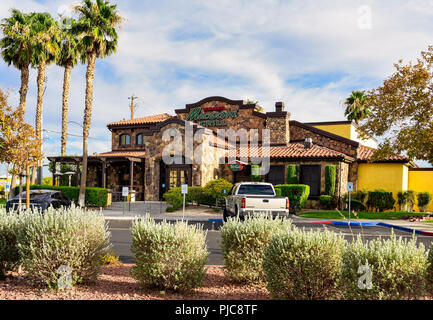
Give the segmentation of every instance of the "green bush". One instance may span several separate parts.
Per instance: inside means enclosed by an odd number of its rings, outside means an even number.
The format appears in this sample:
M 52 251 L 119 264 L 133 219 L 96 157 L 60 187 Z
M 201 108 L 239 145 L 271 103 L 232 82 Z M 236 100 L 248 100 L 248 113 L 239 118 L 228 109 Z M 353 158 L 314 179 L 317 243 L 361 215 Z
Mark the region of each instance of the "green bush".
M 325 194 L 333 197 L 335 195 L 336 177 L 336 165 L 326 165 L 325 168 Z
M 206 247 L 206 233 L 199 224 L 189 225 L 185 222 L 178 222 L 174 224 L 164 221 L 158 224 L 147 214 L 144 219 L 136 219 L 133 223 L 131 232 L 132 236 L 132 242 L 131 251 L 133 252 L 136 264 L 132 269 L 131 274 L 144 288 L 156 288 L 164 290 L 186 291 L 200 286 L 205 275 L 205 265 L 209 254 Z
M 277 188 L 279 189 L 275 189 L 275 192 L 276 196 L 282 196 L 282 192 L 281 189 Z
M 338 285 L 341 273 L 341 256 L 344 249 L 345 243 L 343 236 L 330 231 L 315 232 L 296 229 L 291 232 L 279 235 L 273 237 L 265 251 L 263 262 L 267 285 L 268 290 L 274 298 L 285 299 L 326 299 L 333 298 L 338 292 Z
M 414 236 L 411 240 L 397 238 L 393 233 L 388 241 L 380 238 L 368 241 L 363 243 L 360 236 L 356 241 L 347 245 L 343 255 L 342 279 L 341 284 L 346 299 L 411 299 L 423 296 L 426 288 L 427 258 L 427 254 L 422 243 L 418 245 Z M 360 278 L 362 274 L 367 274 L 366 271 L 359 272 L 361 266 L 367 266 L 371 271 L 371 289 L 359 287 L 359 281 L 366 285 L 369 281 Z
M 319 198 L 320 205 L 326 209 L 327 209 L 331 208 L 333 201 L 333 197 L 329 195 L 321 195 Z
M 102 207 L 107 205 L 108 190 L 104 188 L 86 187 L 85 202 L 87 206 L 93 206 Z M 45 185 L 31 185 L 30 188 L 32 190 L 36 189 L 57 190 L 62 192 L 72 200 L 78 203 L 79 191 L 80 187 L 59 186 Z M 19 194 L 19 186 L 17 186 L 15 190 L 15 194 Z M 22 189 L 25 190 L 25 184 Z
M 251 165 L 251 181 L 254 182 L 260 182 L 261 180 L 261 176 L 259 175 L 254 175 L 253 173 L 255 168 L 258 173 L 259 171 L 260 166 L 258 165 Z
M 413 211 L 413 207 L 415 204 L 415 191 L 411 190 L 406 190 L 408 191 L 399 191 L 397 195 L 397 201 L 401 212 L 402 211 Z
M 103 214 L 91 213 L 74 206 L 70 208 L 54 209 L 50 208 L 45 211 L 43 215 L 34 214 L 30 211 L 24 212 L 20 217 L 22 228 L 18 235 L 18 248 L 22 264 L 31 282 L 47 285 L 51 288 L 58 288 L 60 277 L 59 268 L 66 266 L 71 269 L 72 285 L 79 283 L 88 283 L 95 282 L 103 262 L 103 257 L 110 248 L 109 235 Z
M 368 197 L 368 191 L 362 190 L 356 190 L 358 191 L 351 192 L 351 200 L 356 200 L 360 202 L 365 205 Z M 347 203 L 348 201 L 348 193 L 345 193 L 344 196 L 344 202 Z
M 298 166 L 294 164 L 289 164 L 287 167 L 287 179 L 286 183 L 289 184 L 298 184 Z
M 243 222 L 237 218 L 229 218 L 221 229 L 222 249 L 225 265 L 225 273 L 231 279 L 238 282 L 261 283 L 264 281 L 263 260 L 264 251 L 272 237 L 274 235 L 280 232 L 288 232 L 292 229 L 291 221 L 278 218 L 273 220 L 262 216 L 251 217 L 247 216 Z
M 417 203 L 420 211 L 422 212 L 426 212 L 427 210 L 427 208 L 430 203 L 432 199 L 432 194 L 428 192 L 421 192 L 417 194 Z
M 390 210 L 394 208 L 395 200 L 392 195 L 392 192 L 388 192 L 383 190 L 368 191 L 368 196 L 367 205 L 370 209 L 381 212 L 386 210 Z
M 366 211 L 366 207 L 365 206 L 361 201 L 357 200 L 352 200 L 352 198 L 350 202 L 351 206 L 351 210 L 354 210 L 358 212 L 362 211 Z M 348 204 L 348 201 L 345 203 Z M 348 209 L 348 206 L 347 207 Z
M 175 187 L 177 188 L 172 188 L 163 194 L 164 199 L 173 209 L 177 209 L 183 206 L 183 195 L 181 192 L 181 188 L 179 187 Z
M 0 209 L 0 278 L 4 277 L 8 271 L 12 271 L 18 266 L 20 261 L 18 248 L 17 235 L 20 229 L 21 224 L 16 213 L 6 213 L 4 209 Z
M 218 179 L 210 181 L 204 186 L 204 190 L 207 195 L 212 199 L 214 204 L 217 203 L 217 198 L 221 204 L 225 198 L 225 196 L 223 196 L 223 192 L 224 188 L 227 192 L 226 196 L 233 186 L 233 184 L 226 180 L 221 178 L 222 179 Z
M 304 185 L 300 184 L 296 185 L 284 184 L 286 185 L 278 185 L 274 186 L 275 190 L 280 189 L 281 191 L 281 195 L 289 198 L 290 202 L 290 211 L 296 211 L 304 208 L 308 200 L 309 195 L 310 191 L 310 187 L 308 185 Z

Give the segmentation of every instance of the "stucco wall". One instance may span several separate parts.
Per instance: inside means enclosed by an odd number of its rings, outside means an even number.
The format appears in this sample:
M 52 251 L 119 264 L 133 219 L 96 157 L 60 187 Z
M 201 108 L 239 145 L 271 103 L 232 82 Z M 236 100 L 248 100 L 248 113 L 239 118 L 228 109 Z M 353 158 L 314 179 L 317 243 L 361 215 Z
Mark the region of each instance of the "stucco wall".
M 433 169 L 431 170 L 409 170 L 408 175 L 408 189 L 413 190 L 417 192 L 422 192 L 427 191 L 433 194 Z M 433 211 L 433 200 L 428 207 L 428 211 Z M 418 206 L 415 206 L 414 210 L 419 210 Z

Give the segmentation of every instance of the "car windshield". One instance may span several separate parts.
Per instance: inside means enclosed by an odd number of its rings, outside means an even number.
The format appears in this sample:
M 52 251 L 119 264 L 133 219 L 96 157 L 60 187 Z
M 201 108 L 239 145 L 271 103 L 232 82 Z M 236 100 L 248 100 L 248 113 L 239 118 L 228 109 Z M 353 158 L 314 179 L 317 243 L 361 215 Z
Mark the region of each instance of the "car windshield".
M 49 193 L 37 192 L 31 192 L 30 195 L 30 199 L 33 200 L 42 200 L 46 199 L 49 195 Z M 25 199 L 26 197 L 26 192 L 23 192 L 21 195 L 22 199 Z M 13 199 L 18 199 L 19 197 L 19 195 L 18 195 Z
M 237 194 L 252 195 L 275 195 L 275 194 L 271 185 L 251 184 L 244 184 L 240 186 L 238 191 Z

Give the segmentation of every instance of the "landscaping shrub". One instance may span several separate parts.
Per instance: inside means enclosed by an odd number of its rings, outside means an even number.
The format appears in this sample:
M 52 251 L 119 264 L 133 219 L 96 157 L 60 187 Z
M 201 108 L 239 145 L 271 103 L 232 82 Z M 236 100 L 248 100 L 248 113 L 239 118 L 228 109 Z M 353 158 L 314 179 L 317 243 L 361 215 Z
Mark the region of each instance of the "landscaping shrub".
M 287 167 L 287 184 L 298 184 L 298 166 L 294 164 L 289 164 Z
M 213 201 L 214 205 L 217 201 L 217 200 L 222 203 L 225 198 L 222 193 L 225 188 L 227 192 L 226 196 L 231 189 L 233 185 L 233 184 L 228 181 L 224 179 L 217 179 L 215 180 L 210 181 L 205 185 L 204 189 L 205 193 L 213 199 Z
M 264 251 L 272 237 L 276 234 L 281 232 L 286 233 L 292 229 L 291 221 L 278 218 L 276 219 L 269 219 L 263 216 L 259 216 L 253 217 L 247 216 L 243 222 L 237 218 L 229 218 L 221 229 L 222 249 L 225 265 L 225 273 L 231 279 L 238 282 L 263 283 L 264 279 L 263 262 Z
M 427 208 L 430 203 L 432 199 L 432 194 L 431 194 L 428 192 L 421 192 L 417 194 L 417 203 L 420 211 L 422 212 L 426 212 L 427 210 Z
M 336 165 L 326 165 L 325 168 L 325 194 L 333 197 L 335 193 L 336 177 Z
M 86 187 L 85 202 L 87 206 L 93 206 L 102 207 L 107 205 L 108 190 L 104 188 Z M 57 190 L 62 192 L 72 200 L 78 203 L 79 191 L 80 187 L 59 186 L 45 185 L 31 185 L 30 188 L 31 190 L 36 189 Z M 15 194 L 19 194 L 19 187 L 17 186 L 15 190 Z M 25 190 L 25 184 L 22 189 Z
M 278 185 L 274 186 L 275 190 L 280 189 L 281 191 L 281 195 L 289 198 L 290 202 L 290 211 L 296 211 L 305 207 L 309 196 L 310 191 L 310 187 L 307 185 L 298 184 L 296 185 L 285 184 L 283 185 Z
M 341 269 L 342 253 L 344 249 L 345 243 L 343 236 L 330 231 L 315 232 L 296 229 L 291 232 L 274 236 L 265 251 L 263 262 L 263 266 L 266 277 L 267 287 L 268 290 L 274 298 L 285 299 L 327 299 L 335 297 L 338 291 L 337 287 L 340 279 Z
M 180 187 L 176 187 L 169 190 L 162 195 L 164 199 L 174 210 L 179 208 L 183 206 L 183 194 L 181 193 L 181 189 Z
M 18 248 L 17 235 L 20 229 L 20 224 L 17 213 L 6 213 L 4 209 L 0 209 L 0 278 L 4 278 L 7 272 L 14 270 L 18 266 L 20 261 Z
M 350 202 L 351 206 L 351 210 L 354 210 L 358 212 L 362 211 L 366 211 L 366 207 L 365 206 L 361 201 L 357 200 L 352 200 L 352 198 Z M 348 204 L 348 199 L 345 203 Z M 348 205 L 347 205 L 347 209 L 348 207 Z
M 351 192 L 351 201 L 354 200 L 356 200 L 360 202 L 365 205 L 368 197 L 368 191 L 362 190 L 357 190 L 353 192 Z M 348 201 L 348 193 L 345 193 L 344 196 L 344 202 L 347 203 Z
M 399 205 L 400 211 L 413 211 L 413 207 L 415 203 L 415 191 L 411 190 L 406 190 L 408 191 L 399 191 L 397 195 L 397 201 Z
M 187 222 L 178 222 L 174 224 L 164 221 L 161 223 L 157 223 L 147 214 L 144 219 L 137 219 L 133 221 L 131 233 L 132 233 L 132 242 L 131 251 L 133 252 L 136 263 L 131 272 L 132 276 L 139 281 L 142 286 L 148 288 L 156 288 L 164 290 L 186 291 L 200 286 L 205 275 L 205 265 L 209 254 L 206 247 L 206 233 L 200 224 L 188 225 Z
M 428 263 L 427 254 L 422 243 L 417 245 L 415 236 L 409 240 L 400 238 L 397 238 L 393 233 L 388 241 L 380 238 L 368 241 L 363 243 L 360 236 L 356 241 L 347 245 L 343 253 L 342 281 L 341 284 L 346 299 L 407 299 L 421 297 L 424 295 L 426 284 L 426 276 Z M 359 268 L 364 265 L 371 269 L 371 288 L 359 289 L 359 281 L 366 283 L 368 282 L 359 279 L 364 272 L 358 273 Z
M 367 206 L 371 209 L 380 212 L 386 210 L 390 210 L 394 208 L 395 200 L 392 195 L 392 192 L 388 192 L 383 190 L 377 190 L 373 191 L 369 191 L 368 194 Z
M 320 205 L 324 208 L 327 209 L 331 208 L 333 200 L 333 197 L 329 195 L 321 195 L 319 198 Z
M 258 169 L 256 170 L 258 171 L 260 167 L 259 165 L 251 165 L 251 181 L 254 182 L 260 182 L 261 180 L 261 176 L 259 175 L 253 175 L 253 173 L 254 169 Z M 227 193 L 229 191 L 228 189 Z
M 72 285 L 79 283 L 88 283 L 95 282 L 103 262 L 103 257 L 108 251 L 110 246 L 109 235 L 103 214 L 85 211 L 74 206 L 70 208 L 55 209 L 49 208 L 42 214 L 35 214 L 30 211 L 24 212 L 20 217 L 22 228 L 18 235 L 18 247 L 22 264 L 31 282 L 47 285 L 51 288 L 58 288 L 60 277 L 59 268 L 65 266 L 71 269 Z

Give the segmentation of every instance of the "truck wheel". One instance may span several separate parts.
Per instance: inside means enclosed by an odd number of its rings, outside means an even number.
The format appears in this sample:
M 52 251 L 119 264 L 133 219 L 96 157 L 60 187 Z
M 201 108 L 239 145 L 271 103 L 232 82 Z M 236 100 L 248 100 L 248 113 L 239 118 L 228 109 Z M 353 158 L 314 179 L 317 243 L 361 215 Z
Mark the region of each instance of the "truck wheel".
M 229 215 L 226 209 L 224 209 L 223 214 L 223 218 L 224 222 L 227 222 L 227 220 L 229 216 Z

